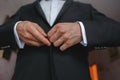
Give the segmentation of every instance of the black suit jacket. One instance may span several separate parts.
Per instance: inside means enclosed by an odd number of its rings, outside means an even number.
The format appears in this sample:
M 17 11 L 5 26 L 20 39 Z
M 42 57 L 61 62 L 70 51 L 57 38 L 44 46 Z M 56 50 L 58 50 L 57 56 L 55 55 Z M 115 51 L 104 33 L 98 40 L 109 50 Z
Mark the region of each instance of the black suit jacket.
M 110 46 L 114 45 L 116 46 L 120 45 L 120 38 L 118 34 L 120 30 L 120 23 L 114 21 L 108 18 L 104 15 L 100 13 L 96 10 L 90 5 L 76 2 L 74 2 L 71 0 L 67 0 L 59 14 L 53 26 L 58 23 L 63 22 L 71 22 L 82 21 L 85 26 L 85 28 L 87 36 L 88 43 L 88 47 L 85 47 L 80 44 L 71 47 L 65 51 L 61 52 L 58 47 L 54 47 L 53 45 L 49 47 L 45 46 L 39 47 L 30 46 L 26 45 L 24 49 L 19 49 L 19 50 L 15 71 L 15 73 L 13 77 L 13 80 L 90 80 L 89 71 L 88 56 L 88 52 L 92 47 L 97 46 Z M 2 39 L 0 39 L 0 47 L 4 48 L 9 47 L 13 48 L 17 48 L 17 45 L 14 36 L 13 32 L 13 28 L 16 22 L 18 21 L 22 21 L 26 20 L 34 22 L 38 24 L 44 29 L 46 33 L 51 29 L 51 27 L 48 23 L 42 10 L 38 3 L 38 1 L 37 1 L 32 4 L 27 5 L 20 8 L 17 13 L 10 18 L 6 23 L 4 23 L 0 29 L 0 37 L 2 37 Z

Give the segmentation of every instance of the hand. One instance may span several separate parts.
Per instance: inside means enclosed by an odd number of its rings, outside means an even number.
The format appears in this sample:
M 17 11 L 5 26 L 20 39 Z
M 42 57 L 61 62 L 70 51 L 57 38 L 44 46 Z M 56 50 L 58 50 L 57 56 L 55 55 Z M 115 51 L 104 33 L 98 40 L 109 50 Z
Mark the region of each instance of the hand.
M 57 47 L 60 46 L 60 50 L 63 51 L 72 46 L 78 43 L 82 40 L 81 29 L 80 30 L 80 26 L 77 22 L 75 23 L 60 23 L 55 25 L 48 33 L 48 37 L 49 39 L 54 45 L 55 46 Z
M 45 45 L 50 46 L 50 43 L 48 39 L 47 40 L 47 35 L 44 31 L 38 24 L 28 21 L 23 21 L 19 23 L 18 24 L 16 28 L 18 35 L 22 41 L 24 41 L 27 45 L 36 46 L 40 46 Z

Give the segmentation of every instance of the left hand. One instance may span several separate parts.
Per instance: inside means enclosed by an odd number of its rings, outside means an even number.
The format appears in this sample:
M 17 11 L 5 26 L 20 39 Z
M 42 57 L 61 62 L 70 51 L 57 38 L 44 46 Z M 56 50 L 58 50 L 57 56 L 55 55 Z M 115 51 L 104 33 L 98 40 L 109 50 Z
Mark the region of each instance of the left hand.
M 56 47 L 60 46 L 60 50 L 63 51 L 72 46 L 78 43 L 82 40 L 82 36 L 81 29 L 79 23 L 75 22 L 77 23 L 59 23 L 54 26 L 48 33 L 48 37 L 49 39 L 54 45 Z

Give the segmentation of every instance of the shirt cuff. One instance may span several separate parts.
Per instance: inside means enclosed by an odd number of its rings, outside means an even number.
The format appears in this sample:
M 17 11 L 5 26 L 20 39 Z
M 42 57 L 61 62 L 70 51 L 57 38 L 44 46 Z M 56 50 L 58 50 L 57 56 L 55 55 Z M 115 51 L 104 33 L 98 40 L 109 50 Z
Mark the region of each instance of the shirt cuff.
M 22 21 L 19 21 L 15 24 L 14 29 L 14 33 L 15 39 L 19 48 L 22 49 L 24 48 L 25 43 L 21 40 L 20 39 L 16 30 L 16 28 L 19 22 L 20 23 Z
M 82 41 L 80 42 L 83 46 L 87 46 L 87 40 L 85 28 L 83 23 L 79 21 L 80 22 L 78 22 L 81 28 L 82 34 Z

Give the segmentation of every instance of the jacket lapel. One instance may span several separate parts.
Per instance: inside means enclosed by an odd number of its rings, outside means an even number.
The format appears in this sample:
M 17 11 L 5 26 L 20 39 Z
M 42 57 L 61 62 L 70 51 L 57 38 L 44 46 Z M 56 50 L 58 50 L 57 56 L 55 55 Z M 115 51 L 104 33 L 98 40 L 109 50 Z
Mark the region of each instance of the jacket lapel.
M 73 0 L 66 0 L 66 1 L 62 8 L 55 21 L 54 23 L 55 25 L 64 14 L 70 6 L 72 4 Z
M 70 6 L 72 4 L 73 0 L 66 0 L 66 1 L 58 15 L 56 19 L 57 20 L 55 20 L 53 25 L 55 25 L 64 14 Z M 38 0 L 35 2 L 35 6 L 39 14 L 44 21 L 50 26 L 46 19 L 45 15 L 40 5 L 39 6 L 39 1 L 40 1 L 42 0 Z
M 37 10 L 38 13 L 44 22 L 45 21 L 49 26 L 49 24 L 46 19 L 45 15 L 40 5 L 39 6 L 39 1 L 41 0 L 37 0 L 34 5 Z

